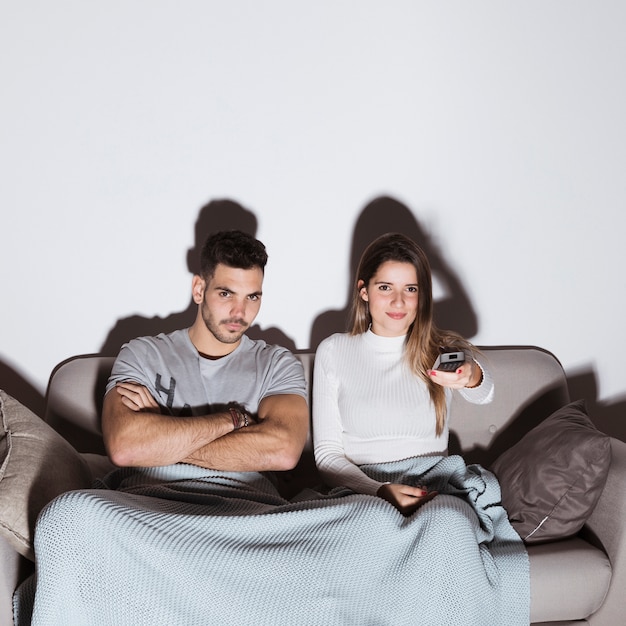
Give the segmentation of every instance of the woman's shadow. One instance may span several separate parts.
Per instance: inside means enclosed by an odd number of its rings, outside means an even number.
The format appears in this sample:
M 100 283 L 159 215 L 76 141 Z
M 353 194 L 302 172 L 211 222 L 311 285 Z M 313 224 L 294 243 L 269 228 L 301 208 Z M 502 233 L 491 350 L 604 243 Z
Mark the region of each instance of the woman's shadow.
M 369 243 L 379 236 L 389 232 L 400 232 L 414 240 L 425 252 L 430 262 L 434 280 L 443 290 L 444 296 L 434 302 L 434 321 L 441 329 L 454 330 L 469 340 L 476 335 L 478 328 L 477 317 L 463 286 L 439 249 L 421 226 L 409 208 L 391 197 L 383 196 L 375 199 L 364 208 L 356 223 L 353 234 L 350 259 L 350 283 L 347 290 L 346 305 L 341 310 L 331 310 L 321 313 L 313 323 L 310 336 L 310 349 L 315 350 L 323 339 L 331 334 L 348 330 L 349 315 L 358 263 L 361 255 Z
M 187 252 L 187 266 L 192 275 L 200 272 L 200 251 L 209 233 L 224 230 L 238 229 L 256 237 L 257 227 L 257 220 L 254 214 L 236 202 L 228 199 L 210 201 L 201 209 L 195 224 L 194 247 Z M 168 333 L 178 329 L 187 328 L 193 324 L 197 311 L 197 305 L 192 301 L 190 288 L 190 298 L 186 308 L 178 312 L 174 312 L 165 317 L 147 317 L 135 315 L 118 320 L 115 325 L 109 332 L 100 350 L 100 354 L 106 356 L 117 356 L 122 345 L 134 338 L 141 336 L 154 336 L 160 333 Z M 294 341 L 277 328 L 262 329 L 257 325 L 252 325 L 246 333 L 251 339 L 263 339 L 269 344 L 279 344 L 291 350 L 296 350 Z

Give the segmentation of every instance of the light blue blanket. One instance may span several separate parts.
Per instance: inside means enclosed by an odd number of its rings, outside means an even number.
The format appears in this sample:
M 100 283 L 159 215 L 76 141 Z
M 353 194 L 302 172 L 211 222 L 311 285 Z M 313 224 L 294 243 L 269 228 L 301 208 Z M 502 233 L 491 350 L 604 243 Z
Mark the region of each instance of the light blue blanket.
M 185 464 L 142 470 L 118 470 L 106 477 L 106 488 L 70 492 L 55 499 L 41 514 L 36 531 L 37 574 L 32 623 L 45 625 L 162 626 L 221 625 L 376 625 L 527 626 L 529 622 L 529 572 L 525 547 L 509 523 L 500 502 L 500 488 L 494 476 L 479 466 L 466 466 L 460 456 L 418 458 L 362 468 L 377 479 L 431 486 L 441 493 L 408 518 L 380 498 L 337 489 L 326 497 L 310 491 L 288 502 L 280 497 L 271 482 L 261 474 L 213 472 Z M 16 624 L 29 623 L 31 598 L 28 583 L 15 595 Z

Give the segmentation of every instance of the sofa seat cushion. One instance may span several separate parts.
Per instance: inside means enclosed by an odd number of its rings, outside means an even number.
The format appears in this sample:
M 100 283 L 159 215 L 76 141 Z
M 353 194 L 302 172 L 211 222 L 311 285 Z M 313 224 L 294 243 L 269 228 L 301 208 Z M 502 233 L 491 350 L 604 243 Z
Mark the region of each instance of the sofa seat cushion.
M 611 578 L 611 567 L 608 557 L 600 550 L 579 537 L 574 537 L 560 541 L 527 546 L 530 564 L 531 608 L 531 623 L 565 620 L 583 620 L 600 608 L 608 591 Z
M 117 467 L 109 460 L 108 456 L 95 453 L 80 453 L 80 456 L 83 458 L 90 469 L 93 480 L 104 478 L 109 472 L 113 471 Z

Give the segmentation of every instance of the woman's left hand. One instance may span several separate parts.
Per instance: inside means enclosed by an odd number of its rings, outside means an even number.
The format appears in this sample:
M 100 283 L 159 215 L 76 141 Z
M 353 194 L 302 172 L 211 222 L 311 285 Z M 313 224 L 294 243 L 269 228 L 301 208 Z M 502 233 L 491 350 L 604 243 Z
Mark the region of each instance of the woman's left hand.
M 454 389 L 469 388 L 476 387 L 482 382 L 482 371 L 479 365 L 472 359 L 465 361 L 461 366 L 454 371 L 431 370 L 427 371 L 429 375 L 434 382 L 444 387 L 448 387 Z
M 406 516 L 409 516 L 425 503 L 433 499 L 439 493 L 436 491 L 430 491 L 425 487 L 418 487 L 397 483 L 385 483 L 378 488 L 377 495 L 393 505 L 399 512 Z

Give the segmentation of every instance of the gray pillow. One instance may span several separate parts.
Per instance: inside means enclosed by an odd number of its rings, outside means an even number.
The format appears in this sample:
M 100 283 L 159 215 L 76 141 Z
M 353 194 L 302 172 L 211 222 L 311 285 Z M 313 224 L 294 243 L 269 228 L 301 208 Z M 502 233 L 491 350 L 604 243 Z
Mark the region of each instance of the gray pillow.
M 499 457 L 491 467 L 500 482 L 503 505 L 507 512 L 512 525 L 527 544 L 551 541 L 576 534 L 591 514 L 604 488 L 611 460 L 610 437 L 598 431 L 589 418 L 582 399 L 562 407 L 529 432 L 517 443 Z
M 32 541 L 36 519 L 42 508 L 56 496 L 66 491 L 90 487 L 92 481 L 91 472 L 86 462 L 72 446 L 41 419 L 0 389 L 0 533 L 20 554 L 34 561 Z

